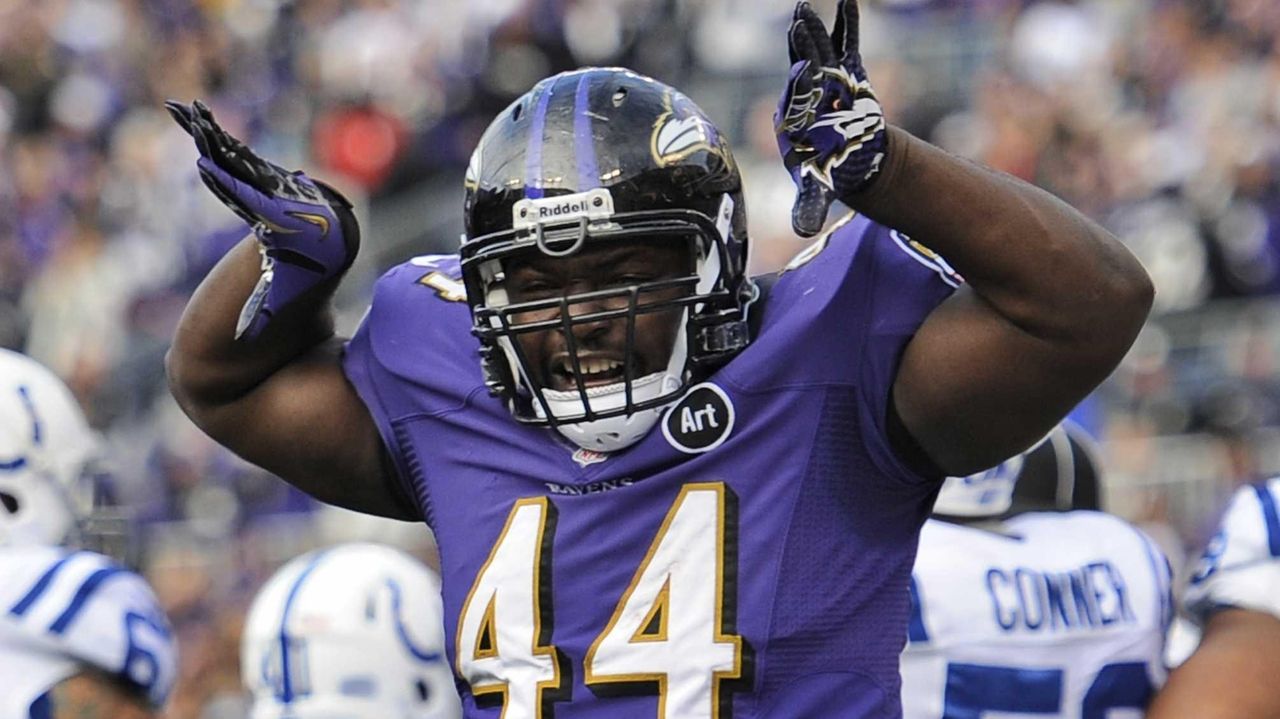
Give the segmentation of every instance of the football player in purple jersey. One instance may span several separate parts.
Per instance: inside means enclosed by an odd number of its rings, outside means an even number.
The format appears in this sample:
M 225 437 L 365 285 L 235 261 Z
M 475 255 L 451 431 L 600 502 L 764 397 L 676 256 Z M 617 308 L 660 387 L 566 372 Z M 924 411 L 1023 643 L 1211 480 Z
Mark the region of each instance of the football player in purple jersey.
M 222 130 L 204 106 L 172 104 L 169 109 L 198 142 L 202 178 L 255 229 L 206 278 L 185 312 L 167 363 L 178 401 L 209 435 L 322 500 L 366 512 L 428 523 L 439 542 L 448 652 L 469 717 L 899 717 L 898 657 L 907 634 L 909 578 L 918 534 L 943 476 L 970 474 L 1026 449 L 1109 373 L 1130 345 L 1148 311 L 1152 290 L 1143 269 L 1112 236 L 1046 192 L 949 155 L 886 123 L 858 56 L 856 3 L 841 3 L 833 32 L 802 2 L 789 29 L 792 70 L 775 118 L 780 150 L 798 188 L 792 224 L 804 236 L 819 233 L 835 198 L 858 211 L 834 223 L 777 277 L 747 277 L 748 234 L 740 177 L 724 135 L 688 97 L 659 82 L 619 68 L 587 68 L 544 79 L 497 116 L 478 144 L 465 177 L 465 237 L 458 255 L 415 257 L 382 276 L 363 324 L 351 340 L 335 336 L 328 302 L 359 241 L 347 201 L 322 184 L 267 163 Z

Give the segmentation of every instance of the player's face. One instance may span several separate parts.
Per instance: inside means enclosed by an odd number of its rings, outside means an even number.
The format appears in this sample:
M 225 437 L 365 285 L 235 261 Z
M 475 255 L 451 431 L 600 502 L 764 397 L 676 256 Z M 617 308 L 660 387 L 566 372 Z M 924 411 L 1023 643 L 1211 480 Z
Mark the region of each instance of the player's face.
M 680 240 L 632 240 L 586 249 L 568 257 L 535 256 L 507 262 L 506 283 L 511 303 L 521 303 L 620 288 L 684 276 L 691 272 L 688 244 Z M 607 385 L 624 380 L 627 349 L 627 321 L 626 317 L 571 326 L 584 385 L 588 387 Z M 559 328 L 516 335 L 532 371 L 539 373 L 536 379 L 544 388 L 565 391 L 578 389 L 565 329 Z M 666 369 L 682 317 L 680 307 L 636 314 L 632 379 Z M 608 297 L 569 304 L 570 317 L 628 308 L 626 293 Z M 682 287 L 642 292 L 638 301 L 639 306 L 668 301 L 690 292 Z M 560 318 L 560 307 L 517 314 L 516 322 L 534 322 Z

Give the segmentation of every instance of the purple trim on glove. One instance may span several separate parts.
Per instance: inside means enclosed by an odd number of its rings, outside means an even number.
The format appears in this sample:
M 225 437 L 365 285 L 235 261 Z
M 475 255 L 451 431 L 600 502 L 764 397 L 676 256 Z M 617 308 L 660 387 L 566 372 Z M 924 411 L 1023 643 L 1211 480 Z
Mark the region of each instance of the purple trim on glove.
M 869 84 L 857 50 L 858 13 L 856 3 L 847 0 L 839 4 L 835 34 L 828 36 L 822 23 L 805 2 L 798 3 L 789 35 L 789 46 L 793 64 L 775 116 L 775 131 L 783 161 L 798 189 L 792 216 L 794 230 L 808 237 L 822 230 L 830 204 L 838 197 L 850 197 L 865 187 L 880 170 L 888 142 L 882 109 Z
M 206 184 L 216 183 L 215 194 L 232 200 L 249 218 L 263 250 L 264 260 L 263 275 L 241 314 L 236 337 L 255 338 L 276 313 L 318 284 L 341 273 L 349 264 L 350 259 L 339 219 L 314 182 L 301 173 L 291 174 L 291 180 L 296 186 L 295 197 L 315 196 L 316 202 L 305 202 L 267 195 L 230 175 L 207 158 L 201 158 L 197 163 Z
M 236 339 L 257 337 L 275 314 L 313 287 L 344 272 L 353 262 L 359 247 L 359 230 L 347 200 L 341 194 L 299 172 L 291 172 L 257 156 L 250 148 L 221 128 L 206 105 L 197 100 L 189 105 L 169 100 L 164 105 L 176 122 L 192 137 L 201 156 L 196 165 L 203 182 L 217 198 L 253 228 L 262 252 L 262 275 L 242 309 L 236 329 Z

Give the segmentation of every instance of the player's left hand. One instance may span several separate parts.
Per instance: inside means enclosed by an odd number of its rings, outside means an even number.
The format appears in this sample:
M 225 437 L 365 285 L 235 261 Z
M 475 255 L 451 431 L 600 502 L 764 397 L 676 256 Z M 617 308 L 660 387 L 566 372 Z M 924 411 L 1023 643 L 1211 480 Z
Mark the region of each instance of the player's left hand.
M 775 130 L 784 162 L 798 188 L 792 214 L 793 228 L 802 236 L 811 236 L 822 230 L 830 204 L 835 198 L 846 197 L 864 188 L 878 173 L 887 147 L 886 128 L 882 110 L 867 79 L 858 50 L 859 14 L 856 0 L 840 0 L 834 30 L 829 36 L 823 23 L 806 1 L 797 3 L 789 33 L 790 77 L 775 115 Z
M 196 163 L 202 181 L 219 200 L 251 226 L 260 244 L 263 259 L 260 280 L 243 307 L 236 328 L 236 338 L 255 338 L 268 324 L 273 316 L 313 287 L 345 272 L 353 262 L 359 248 L 359 230 L 348 200 L 331 187 L 296 170 L 292 172 L 266 160 L 220 126 L 209 109 L 198 100 L 189 105 L 172 101 L 164 103 L 173 118 L 195 141 L 200 157 Z

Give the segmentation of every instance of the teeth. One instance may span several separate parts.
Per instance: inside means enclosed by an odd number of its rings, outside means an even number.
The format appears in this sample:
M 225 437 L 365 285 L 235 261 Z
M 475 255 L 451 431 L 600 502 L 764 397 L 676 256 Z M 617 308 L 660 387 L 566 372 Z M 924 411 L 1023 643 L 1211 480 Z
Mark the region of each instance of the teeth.
M 592 358 L 579 361 L 583 375 L 593 375 L 608 372 L 618 368 L 622 366 L 622 362 L 617 360 Z M 566 359 L 565 364 L 565 369 L 566 373 L 572 374 L 572 362 Z
M 589 375 L 598 374 L 609 371 L 621 365 L 621 363 L 616 361 L 601 359 L 589 359 L 581 362 L 582 368 L 584 373 Z

